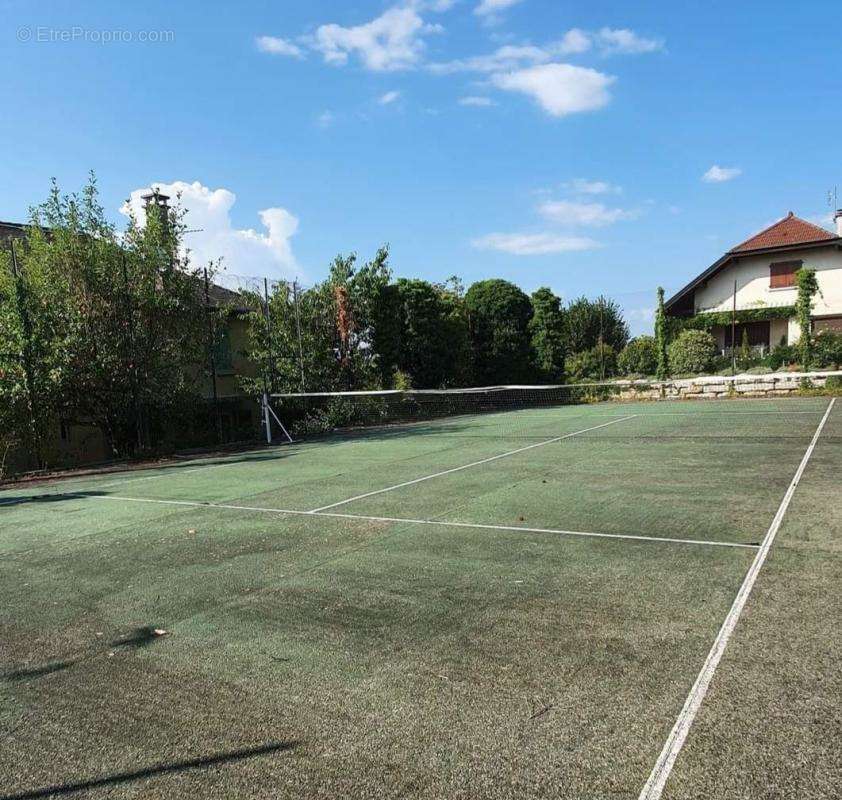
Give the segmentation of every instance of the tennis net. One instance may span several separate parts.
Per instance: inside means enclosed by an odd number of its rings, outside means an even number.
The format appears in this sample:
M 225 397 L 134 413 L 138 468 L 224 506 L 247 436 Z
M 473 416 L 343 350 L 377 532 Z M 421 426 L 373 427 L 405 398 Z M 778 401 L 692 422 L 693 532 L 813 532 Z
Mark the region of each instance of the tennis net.
M 566 405 L 598 402 L 618 395 L 623 389 L 616 384 L 600 383 L 543 386 L 514 385 L 432 390 L 384 390 L 337 392 L 283 393 L 272 395 L 272 400 L 280 417 L 296 438 L 314 434 L 382 426 L 432 422 L 465 417 L 477 417 L 479 427 L 504 427 L 509 430 L 535 427 L 536 415 L 512 414 L 512 412 L 534 412 Z

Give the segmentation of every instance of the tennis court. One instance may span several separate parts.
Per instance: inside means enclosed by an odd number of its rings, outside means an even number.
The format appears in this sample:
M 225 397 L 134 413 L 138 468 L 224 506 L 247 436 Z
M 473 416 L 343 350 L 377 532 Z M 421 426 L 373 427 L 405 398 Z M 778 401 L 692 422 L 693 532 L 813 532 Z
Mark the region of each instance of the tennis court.
M 842 782 L 840 678 L 842 406 L 826 397 L 771 400 L 554 405 L 385 425 L 222 457 L 176 462 L 149 469 L 74 478 L 0 492 L 0 797 L 310 797 L 561 798 L 832 797 Z

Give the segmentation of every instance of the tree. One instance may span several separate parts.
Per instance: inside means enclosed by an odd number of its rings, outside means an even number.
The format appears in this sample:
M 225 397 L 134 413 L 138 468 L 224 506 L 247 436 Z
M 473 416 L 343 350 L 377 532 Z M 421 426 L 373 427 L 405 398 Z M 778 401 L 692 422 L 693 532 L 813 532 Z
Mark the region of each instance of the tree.
M 65 274 L 51 269 L 40 259 L 31 257 L 32 246 L 44 242 L 41 231 L 33 231 L 30 237 L 29 247 L 10 241 L 0 254 L 0 448 L 4 453 L 21 446 L 32 455 L 37 466 L 42 468 L 48 460 L 44 448 L 43 432 L 51 429 L 65 402 L 64 383 L 68 370 L 67 344 L 72 338 L 73 320 Z
M 536 373 L 541 380 L 552 382 L 563 382 L 566 350 L 565 320 L 560 298 L 547 287 L 541 287 L 531 295 L 533 314 L 528 326 L 531 344 L 534 355 Z
M 567 332 L 569 351 L 574 353 L 593 348 L 601 342 L 610 346 L 616 351 L 621 350 L 629 340 L 629 329 L 618 304 L 600 295 L 594 302 L 582 297 L 571 302 L 566 310 Z
M 633 374 L 646 375 L 651 375 L 656 372 L 658 365 L 658 353 L 656 341 L 653 337 L 643 335 L 632 339 L 618 355 L 617 363 L 620 374 L 627 375 Z
M 655 320 L 655 338 L 657 354 L 657 358 L 656 375 L 659 380 L 665 380 L 669 374 L 668 341 L 667 322 L 664 304 L 664 291 L 662 287 L 658 287 L 657 292 L 657 306 Z
M 379 248 L 373 259 L 360 267 L 356 266 L 357 257 L 355 253 L 345 256 L 338 255 L 331 265 L 327 283 L 334 296 L 337 318 L 336 324 L 338 353 L 342 374 L 342 386 L 348 390 L 369 386 L 375 381 L 377 372 L 375 344 L 378 340 L 377 325 L 384 320 L 379 311 L 383 295 L 391 279 L 391 270 L 388 263 L 389 253 L 388 245 Z
M 490 279 L 475 283 L 469 288 L 465 296 L 476 381 L 481 384 L 528 382 L 533 378 L 531 351 L 528 325 L 532 315 L 532 306 L 528 296 L 512 283 L 501 279 Z
M 209 353 L 207 316 L 200 275 L 181 253 L 184 214 L 176 208 L 152 205 L 145 226 L 133 218 L 122 235 L 106 220 L 93 175 L 79 195 L 62 195 L 55 183 L 46 202 L 36 207 L 11 280 L 15 292 L 0 291 L 0 324 L 9 325 L 12 368 L 1 370 L 9 379 L 0 384 L 0 393 L 8 394 L 13 407 L 21 408 L 21 381 L 28 386 L 25 412 L 38 430 L 51 430 L 59 419 L 99 426 L 114 456 L 126 456 L 158 443 L 174 430 L 174 420 L 196 403 Z
M 469 348 L 467 321 L 461 301 L 444 286 L 417 279 L 399 279 L 392 288 L 396 303 L 398 345 L 394 368 L 410 376 L 414 388 L 437 388 L 462 384 L 466 378 Z
M 801 357 L 802 368 L 807 371 L 812 367 L 814 348 L 811 319 L 813 298 L 818 291 L 818 285 L 815 270 L 808 268 L 800 268 L 796 274 L 797 294 L 795 307 L 800 329 L 800 338 L 798 344 Z
M 242 377 L 240 381 L 246 391 L 259 396 L 266 385 L 273 392 L 320 391 L 351 390 L 376 387 L 380 382 L 379 360 L 381 351 L 395 337 L 388 330 L 390 316 L 384 313 L 391 273 L 388 263 L 388 247 L 381 247 L 372 260 L 358 267 L 356 254 L 338 255 L 331 264 L 328 279 L 303 292 L 299 292 L 285 282 L 277 282 L 269 299 L 269 323 L 267 318 L 264 298 L 258 293 L 244 293 L 244 301 L 253 310 L 249 315 L 249 357 L 258 367 L 258 375 Z

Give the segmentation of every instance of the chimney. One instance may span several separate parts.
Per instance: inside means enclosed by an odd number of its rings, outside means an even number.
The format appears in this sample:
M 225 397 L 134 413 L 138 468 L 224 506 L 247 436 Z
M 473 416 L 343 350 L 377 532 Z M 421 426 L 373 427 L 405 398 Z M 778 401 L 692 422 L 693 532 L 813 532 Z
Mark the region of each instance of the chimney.
M 837 237 L 838 236 L 842 237 L 842 209 L 838 209 L 835 213 L 834 218 Z
M 157 187 L 153 187 L 152 191 L 141 196 L 144 203 L 145 210 L 148 216 L 150 209 L 154 207 L 165 212 L 168 210 L 170 197 L 161 193 Z

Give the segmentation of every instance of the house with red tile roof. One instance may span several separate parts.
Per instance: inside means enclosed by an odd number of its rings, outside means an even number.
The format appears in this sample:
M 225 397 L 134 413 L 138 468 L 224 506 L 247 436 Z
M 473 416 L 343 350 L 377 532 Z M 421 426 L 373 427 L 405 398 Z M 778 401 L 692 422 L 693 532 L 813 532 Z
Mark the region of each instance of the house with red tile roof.
M 735 309 L 737 322 L 734 339 L 738 347 L 747 335 L 751 346 L 764 350 L 796 342 L 800 334 L 794 311 L 796 296 L 796 272 L 804 266 L 816 270 L 819 292 L 813 301 L 813 331 L 830 330 L 842 331 L 842 209 L 835 214 L 835 233 L 789 213 L 783 218 L 728 250 L 725 254 L 664 303 L 667 315 L 681 317 L 710 314 L 726 314 L 729 320 Z M 732 328 L 730 321 L 726 324 L 711 325 L 711 329 L 723 353 L 731 348 Z

